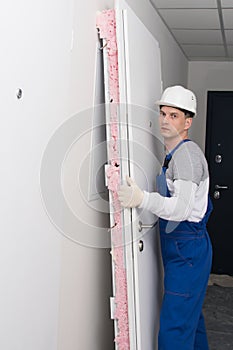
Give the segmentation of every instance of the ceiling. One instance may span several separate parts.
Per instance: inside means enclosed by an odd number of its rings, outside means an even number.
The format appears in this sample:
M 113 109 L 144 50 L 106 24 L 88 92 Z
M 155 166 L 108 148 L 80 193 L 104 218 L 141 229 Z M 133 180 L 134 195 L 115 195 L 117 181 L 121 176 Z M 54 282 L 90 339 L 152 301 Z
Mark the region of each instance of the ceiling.
M 233 61 L 233 0 L 149 0 L 173 36 L 188 60 L 192 61 L 196 60 L 219 61 Z

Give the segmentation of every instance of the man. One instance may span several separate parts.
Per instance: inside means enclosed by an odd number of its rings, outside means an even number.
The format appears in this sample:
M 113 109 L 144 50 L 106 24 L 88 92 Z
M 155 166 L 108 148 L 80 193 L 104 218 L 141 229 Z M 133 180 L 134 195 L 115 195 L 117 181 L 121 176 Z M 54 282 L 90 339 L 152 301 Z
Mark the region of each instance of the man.
M 188 131 L 192 124 L 193 118 L 196 114 L 196 98 L 193 92 L 181 86 L 171 86 L 164 91 L 160 100 L 156 102 L 160 109 L 159 124 L 161 133 L 163 137 L 166 151 L 166 156 L 161 174 L 157 179 L 157 192 L 151 193 L 141 190 L 131 178 L 127 177 L 127 184 L 120 187 L 118 194 L 122 206 L 130 208 L 139 207 L 150 211 L 159 217 L 161 247 L 164 269 L 164 293 L 160 317 L 160 328 L 158 340 L 158 350 L 209 350 L 202 310 L 203 303 L 211 267 L 212 257 L 212 248 L 206 228 L 206 223 L 212 208 L 208 195 L 209 187 L 209 178 L 207 162 L 202 151 L 195 143 L 188 139 Z

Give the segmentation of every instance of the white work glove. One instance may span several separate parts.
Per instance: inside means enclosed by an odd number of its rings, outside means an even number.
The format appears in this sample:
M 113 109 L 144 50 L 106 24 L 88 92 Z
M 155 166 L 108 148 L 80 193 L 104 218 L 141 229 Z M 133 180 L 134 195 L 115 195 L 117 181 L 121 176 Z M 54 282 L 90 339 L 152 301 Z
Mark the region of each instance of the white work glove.
M 123 207 L 130 208 L 134 208 L 139 206 L 142 202 L 144 194 L 143 192 L 138 186 L 135 181 L 128 176 L 126 176 L 126 180 L 128 185 L 124 185 L 120 186 L 120 188 L 118 192 L 118 197 L 120 202 Z

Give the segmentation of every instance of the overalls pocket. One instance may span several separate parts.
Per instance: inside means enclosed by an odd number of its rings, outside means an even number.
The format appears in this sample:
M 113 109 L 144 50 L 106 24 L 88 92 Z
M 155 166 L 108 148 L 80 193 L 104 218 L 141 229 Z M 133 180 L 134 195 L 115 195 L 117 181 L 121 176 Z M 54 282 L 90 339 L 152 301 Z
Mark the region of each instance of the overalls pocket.
M 195 240 L 186 240 L 176 239 L 178 240 L 174 240 L 174 242 L 178 256 L 188 265 L 191 267 L 193 266 L 194 262 L 194 258 L 196 251 L 196 247 Z
M 191 296 L 192 292 L 192 281 L 196 258 L 197 252 L 196 244 L 195 239 L 184 239 L 176 237 L 165 239 L 165 254 L 164 258 L 165 262 L 165 277 L 164 281 L 165 287 L 165 293 L 173 294 L 179 296 L 187 297 Z

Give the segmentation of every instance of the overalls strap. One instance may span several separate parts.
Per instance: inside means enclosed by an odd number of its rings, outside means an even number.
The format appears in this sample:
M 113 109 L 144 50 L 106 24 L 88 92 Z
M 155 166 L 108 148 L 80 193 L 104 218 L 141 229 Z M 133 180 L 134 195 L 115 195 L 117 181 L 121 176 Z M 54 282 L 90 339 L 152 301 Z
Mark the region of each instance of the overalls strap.
M 164 163 L 162 167 L 162 171 L 160 175 L 157 176 L 157 181 L 156 179 L 157 187 L 157 191 L 162 195 L 168 197 L 170 197 L 170 194 L 167 186 L 166 177 L 165 173 L 166 173 L 169 163 L 170 162 L 175 151 L 184 143 L 190 141 L 189 139 L 184 139 L 186 140 L 182 140 L 172 151 L 167 154 L 164 160 Z
M 172 151 L 167 154 L 164 160 L 163 166 L 162 168 L 164 173 L 167 170 L 170 160 L 171 162 L 172 156 L 177 149 L 184 143 L 189 142 L 187 141 L 192 141 L 189 139 L 185 139 L 180 142 L 178 144 Z

